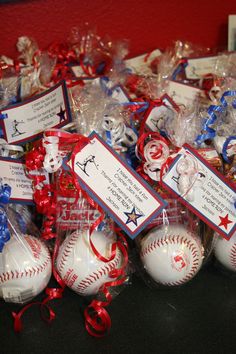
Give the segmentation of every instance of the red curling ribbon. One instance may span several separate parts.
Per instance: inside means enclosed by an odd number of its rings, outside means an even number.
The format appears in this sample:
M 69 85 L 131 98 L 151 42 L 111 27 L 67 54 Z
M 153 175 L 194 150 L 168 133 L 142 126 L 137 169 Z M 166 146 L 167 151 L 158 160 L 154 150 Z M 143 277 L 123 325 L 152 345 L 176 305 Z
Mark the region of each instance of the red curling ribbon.
M 147 139 L 151 139 L 158 140 L 164 142 L 168 147 L 169 143 L 169 142 L 157 132 L 149 132 L 141 134 L 137 142 L 137 153 L 138 157 L 140 156 L 142 161 L 146 161 L 145 157 L 144 156 L 144 149 L 146 142 Z M 161 155 L 161 150 L 159 152 Z
M 127 280 L 125 272 L 128 261 L 128 255 L 127 250 L 128 244 L 118 227 L 116 230 L 118 237 L 122 240 L 116 242 L 116 249 L 120 250 L 123 256 L 123 260 L 122 265 L 119 269 L 115 269 L 109 273 L 110 277 L 116 280 L 107 282 L 101 287 L 99 291 L 103 293 L 105 297 L 106 301 L 93 300 L 90 305 L 86 308 L 84 312 L 85 320 L 85 326 L 88 332 L 92 336 L 97 337 L 101 337 L 105 335 L 110 330 L 111 326 L 111 321 L 110 317 L 108 313 L 104 308 L 110 304 L 112 300 L 112 296 L 108 288 L 116 286 L 123 284 Z
M 149 105 L 149 110 L 147 111 L 151 111 L 154 107 L 159 107 L 163 105 L 166 106 L 164 102 L 163 103 L 162 99 L 156 99 L 151 101 L 149 100 L 148 99 Z M 149 117 L 143 118 L 145 119 L 142 119 L 139 131 L 139 136 L 143 136 L 141 135 L 144 134 L 145 131 L 146 119 Z
M 43 301 L 43 304 L 45 304 L 55 299 L 59 299 L 63 297 L 63 293 L 66 285 L 65 284 L 56 270 L 55 265 L 56 262 L 55 262 L 58 252 L 59 244 L 60 243 L 56 242 L 53 252 L 52 259 L 52 271 L 53 275 L 60 287 L 61 288 L 48 288 L 48 286 L 45 290 L 45 292 L 47 296 Z
M 173 161 L 174 158 L 171 156 L 169 157 L 168 157 L 164 164 L 161 166 L 160 175 L 160 183 L 162 182 L 163 178 L 164 174 L 165 175 Z
M 94 301 L 86 308 L 84 312 L 85 320 L 85 326 L 87 331 L 91 336 L 96 337 L 103 337 L 110 330 L 111 326 L 111 319 L 108 313 L 105 309 L 104 307 L 97 305 L 95 301 Z
M 44 307 L 45 308 L 46 308 L 49 314 L 48 318 L 44 317 L 46 318 L 43 319 L 49 323 L 51 323 L 53 319 L 54 321 L 55 315 L 54 311 L 48 306 L 48 305 L 41 302 L 35 302 L 28 304 L 21 309 L 18 313 L 14 312 L 12 312 L 12 315 L 14 319 L 14 331 L 19 333 L 20 332 L 21 332 L 23 328 L 22 319 L 23 314 L 30 308 L 33 306 L 40 306 L 41 313 Z
M 25 156 L 25 164 L 27 169 L 31 171 L 32 170 L 37 170 L 43 167 L 43 164 L 46 151 L 44 147 L 40 145 L 41 146 L 35 147 L 34 147 L 32 151 L 28 152 Z

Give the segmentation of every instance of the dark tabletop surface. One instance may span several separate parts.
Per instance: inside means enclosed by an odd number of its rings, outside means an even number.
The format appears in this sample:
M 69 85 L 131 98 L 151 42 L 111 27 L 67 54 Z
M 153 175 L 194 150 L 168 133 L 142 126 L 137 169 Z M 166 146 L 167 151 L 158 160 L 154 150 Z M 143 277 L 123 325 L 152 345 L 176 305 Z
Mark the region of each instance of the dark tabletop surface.
M 236 353 L 236 277 L 220 271 L 212 260 L 208 265 L 204 267 L 192 281 L 184 286 L 170 290 L 150 289 L 139 276 L 133 276 L 132 281 L 113 301 L 108 310 L 112 320 L 112 328 L 108 335 L 99 339 L 91 337 L 85 330 L 82 313 L 86 300 L 67 289 L 62 299 L 53 301 L 52 306 L 56 314 L 55 320 L 49 325 L 42 321 L 37 308 L 33 307 L 26 312 L 23 318 L 24 329 L 20 334 L 14 333 L 10 312 L 17 309 L 16 305 L 1 303 L 0 311 L 0 324 L 1 328 L 0 345 L 0 354 L 72 353 L 162 353 L 186 354 L 209 353 Z

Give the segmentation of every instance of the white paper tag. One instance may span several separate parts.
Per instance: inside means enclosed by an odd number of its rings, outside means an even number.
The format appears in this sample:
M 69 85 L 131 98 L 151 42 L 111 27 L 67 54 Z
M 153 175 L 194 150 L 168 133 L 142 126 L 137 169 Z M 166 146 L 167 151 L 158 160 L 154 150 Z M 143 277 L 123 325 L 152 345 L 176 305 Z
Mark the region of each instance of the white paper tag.
M 228 50 L 231 51 L 235 51 L 236 49 L 236 15 L 229 15 L 228 22 Z
M 83 78 L 81 77 L 85 76 L 85 74 L 81 66 L 79 65 L 73 65 L 71 66 L 70 67 L 70 68 L 72 72 L 76 78 Z
M 156 193 L 150 187 L 136 172 L 125 163 L 121 157 L 114 152 L 97 134 L 93 132 L 90 137 L 90 142 L 69 161 L 68 164 L 76 174 L 81 185 L 88 193 L 120 226 L 131 238 L 137 236 L 146 225 L 155 217 L 160 213 L 167 203 Z
M 199 79 L 204 75 L 211 73 L 214 73 L 216 68 L 215 69 L 217 58 L 219 57 L 215 56 L 210 57 L 194 58 L 188 59 L 188 64 L 185 68 L 185 71 L 187 79 Z
M 44 93 L 34 97 L 33 99 L 11 106 L 1 110 L 1 113 L 7 117 L 1 120 L 4 134 L 4 139 L 9 143 L 15 143 L 26 142 L 35 138 L 42 133 L 45 129 L 52 128 L 60 128 L 71 122 L 71 117 L 66 88 L 65 83 L 63 82 Z
M 0 158 L 0 167 L 2 182 L 11 185 L 11 191 L 10 202 L 27 202 L 32 203 L 33 199 L 32 181 L 26 176 L 25 172 L 24 165 L 21 161 L 14 159 Z
M 111 97 L 117 100 L 120 104 L 125 103 L 131 102 L 130 101 L 130 100 L 127 93 L 126 93 L 124 89 L 121 85 L 117 85 L 113 87 L 112 88 L 112 93 Z
M 160 106 L 154 107 L 147 111 L 147 118 L 144 118 L 147 126 L 151 131 L 155 132 L 160 131 L 165 129 L 167 121 L 171 121 L 174 117 L 175 114 L 173 110 L 168 107 L 164 106 L 166 105 L 162 105 Z
M 148 53 L 143 54 L 136 57 L 125 60 L 125 63 L 127 67 L 128 68 L 134 73 L 142 75 L 153 75 L 153 73 L 149 65 L 151 62 L 153 60 L 162 53 L 161 52 L 158 48 L 150 53 L 150 55 L 148 55 Z
M 236 198 L 236 187 L 228 181 L 200 155 L 193 149 L 189 146 L 185 145 L 174 160 L 163 180 L 163 186 L 168 190 L 202 220 L 218 233 L 225 238 L 228 239 L 232 236 L 236 229 L 236 209 L 234 205 Z M 178 165 L 187 156 L 195 163 L 197 163 L 197 168 L 198 174 L 195 173 L 190 180 L 190 186 L 186 185 L 187 189 L 185 193 L 181 193 L 180 187 L 181 185 L 181 174 L 177 171 Z
M 192 106 L 194 102 L 201 94 L 201 90 L 197 88 L 177 82 L 169 80 L 168 83 L 167 87 L 166 92 L 174 101 L 178 106 L 183 106 L 187 107 L 188 106 Z

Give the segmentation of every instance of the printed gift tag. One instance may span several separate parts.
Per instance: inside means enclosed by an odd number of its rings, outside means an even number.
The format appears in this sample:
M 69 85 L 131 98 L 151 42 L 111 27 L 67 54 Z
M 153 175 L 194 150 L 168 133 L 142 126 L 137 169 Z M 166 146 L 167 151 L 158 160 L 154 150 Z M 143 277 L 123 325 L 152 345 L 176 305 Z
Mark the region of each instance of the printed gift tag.
M 153 73 L 150 67 L 151 62 L 160 55 L 161 55 L 161 51 L 158 49 L 156 49 L 149 53 L 146 53 L 142 55 L 125 60 L 125 63 L 128 69 L 130 69 L 132 73 L 134 73 L 142 75 L 153 75 Z
M 67 163 L 77 175 L 80 184 L 88 193 L 120 226 L 131 238 L 135 238 L 150 221 L 159 214 L 167 203 L 156 193 L 148 185 L 137 173 L 124 162 L 122 158 L 113 151 L 94 131 L 90 136 L 90 142 Z
M 68 101 L 66 85 L 63 81 L 49 90 L 33 98 L 22 103 L 16 104 L 1 110 L 1 114 L 4 119 L 0 120 L 3 130 L 5 140 L 9 143 L 19 143 L 26 142 L 35 138 L 41 134 L 45 129 L 52 128 L 60 128 L 66 125 L 72 120 Z
M 174 195 L 182 203 L 202 220 L 223 237 L 229 239 L 236 230 L 236 210 L 235 206 L 236 198 L 236 186 L 229 182 L 200 155 L 194 149 L 186 144 L 180 151 L 172 163 L 162 182 L 164 187 Z
M 185 72 L 187 79 L 199 79 L 204 75 L 211 73 L 214 73 L 216 68 L 215 69 L 217 58 L 219 57 L 215 56 L 214 56 L 209 57 L 195 58 L 188 59 L 188 64 L 185 68 Z
M 171 98 L 178 106 L 185 106 L 193 105 L 194 102 L 199 95 L 201 95 L 201 90 L 197 88 L 177 82 L 169 80 L 166 92 Z
M 16 159 L 2 158 L 1 156 L 0 161 L 0 167 L 2 182 L 11 185 L 11 191 L 10 202 L 29 203 L 33 203 L 33 199 L 32 180 L 27 177 L 25 173 L 24 164 L 20 161 Z
M 178 112 L 179 108 L 178 107 L 172 99 L 166 94 L 161 97 L 161 98 L 164 104 L 162 104 L 154 106 L 149 107 L 149 108 L 145 114 L 144 121 L 145 119 L 145 124 L 149 130 L 156 132 L 162 130 L 166 127 L 166 123 L 169 121 L 173 120 L 175 115 L 175 112 Z

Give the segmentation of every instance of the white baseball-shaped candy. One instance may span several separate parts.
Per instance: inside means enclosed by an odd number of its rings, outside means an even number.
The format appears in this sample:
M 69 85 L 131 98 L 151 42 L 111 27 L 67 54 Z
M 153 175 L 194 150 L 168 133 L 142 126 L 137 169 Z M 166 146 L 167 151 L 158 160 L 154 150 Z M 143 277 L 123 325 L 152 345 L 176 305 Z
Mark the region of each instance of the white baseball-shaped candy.
M 214 253 L 217 260 L 224 266 L 228 269 L 232 271 L 236 272 L 236 231 L 229 240 L 227 240 L 218 235 L 214 249 Z
M 115 258 L 112 261 L 104 262 L 97 258 L 97 257 L 91 248 L 89 241 L 89 236 L 87 231 L 81 232 L 76 231 L 67 237 L 60 247 L 56 263 L 58 272 L 65 284 L 77 293 L 84 296 L 96 294 L 104 283 L 114 280 L 114 278 L 109 277 L 109 273 L 114 269 L 118 269 L 122 261 L 122 253 L 117 249 Z M 94 231 L 92 235 L 92 241 L 96 249 L 103 257 L 108 258 L 110 257 L 110 250 L 111 244 L 114 240 L 107 238 L 103 232 Z
M 159 227 L 152 230 L 147 234 L 141 242 L 141 259 L 148 274 L 158 283 L 169 286 L 180 285 L 192 279 L 201 267 L 203 255 L 203 248 L 199 237 L 188 230 L 185 226 L 178 224 L 174 224 L 172 225 Z
M 13 236 L 11 238 L 4 246 L 3 251 L 1 256 L 3 264 L 0 268 L 0 297 L 3 297 L 5 301 L 9 302 L 22 303 L 27 302 L 40 293 L 47 285 L 50 279 L 52 268 L 51 259 L 49 251 L 44 243 L 34 236 L 24 235 L 24 237 L 18 239 Z

